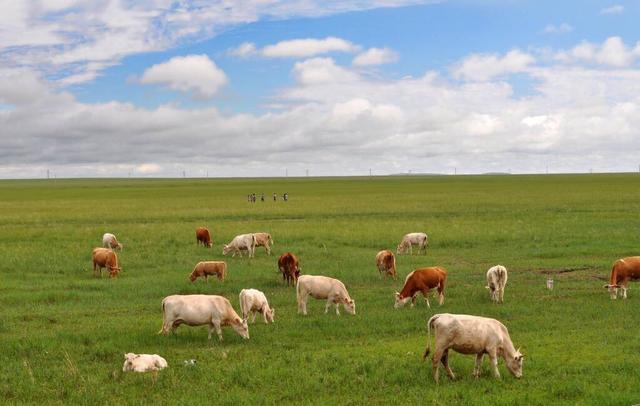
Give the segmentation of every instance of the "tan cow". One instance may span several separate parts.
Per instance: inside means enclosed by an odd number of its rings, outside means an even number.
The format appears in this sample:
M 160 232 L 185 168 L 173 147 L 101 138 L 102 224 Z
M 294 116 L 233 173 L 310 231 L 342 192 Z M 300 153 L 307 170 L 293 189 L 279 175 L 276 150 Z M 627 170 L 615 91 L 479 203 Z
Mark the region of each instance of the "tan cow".
M 351 299 L 344 284 L 340 281 L 336 279 L 324 276 L 305 275 L 301 275 L 298 279 L 296 287 L 298 308 L 298 313 L 307 314 L 306 304 L 309 296 L 318 299 L 326 299 L 325 314 L 328 313 L 331 304 L 335 304 L 336 314 L 340 315 L 338 307 L 341 302 L 346 310 L 350 314 L 355 315 L 355 301 Z
M 102 276 L 102 269 L 106 268 L 110 275 L 110 278 L 116 278 L 121 270 L 121 269 L 118 265 L 118 259 L 116 253 L 108 248 L 98 247 L 93 249 L 92 254 L 93 269 L 94 277 L 96 274 L 96 270 L 99 269 L 100 276 Z
M 435 350 L 432 360 L 433 377 L 437 384 L 439 377 L 439 364 L 442 363 L 448 375 L 452 379 L 456 378 L 449 366 L 448 357 L 450 349 L 463 354 L 476 354 L 476 362 L 474 370 L 474 376 L 479 377 L 481 369 L 481 364 L 484 354 L 489 354 L 495 378 L 501 377 L 497 366 L 498 357 L 503 357 L 510 372 L 518 379 L 522 376 L 523 356 L 513 345 L 506 327 L 502 323 L 495 319 L 469 315 L 449 314 L 432 315 L 427 324 L 428 330 L 428 342 L 423 358 L 426 359 L 430 351 L 430 344 L 431 328 L 435 329 Z
M 396 292 L 394 308 L 400 308 L 410 301 L 412 302 L 412 307 L 415 303 L 415 298 L 418 292 L 421 292 L 430 309 L 430 304 L 428 300 L 428 294 L 430 289 L 437 289 L 440 305 L 444 304 L 444 292 L 447 276 L 447 270 L 441 267 L 428 267 L 414 270 L 413 272 L 409 273 L 405 279 L 405 283 L 401 292 Z
M 189 276 L 189 280 L 193 282 L 199 277 L 204 277 L 205 283 L 208 282 L 208 275 L 216 275 L 219 280 L 223 282 L 225 278 L 227 270 L 227 266 L 226 262 L 222 261 L 202 261 L 197 263 L 192 272 Z
M 270 234 L 265 232 L 261 232 L 257 233 L 254 233 L 255 239 L 256 240 L 255 247 L 263 246 L 265 249 L 268 255 L 271 255 L 271 246 L 274 243 L 272 238 Z
M 405 253 L 408 249 L 410 255 L 412 255 L 412 245 L 418 245 L 418 254 L 422 249 L 426 256 L 426 249 L 428 242 L 428 237 L 426 233 L 420 232 L 415 233 L 409 233 L 404 236 L 400 243 L 397 247 L 397 254 Z
M 609 290 L 611 299 L 616 299 L 618 296 L 618 289 L 622 289 L 622 296 L 625 300 L 627 296 L 628 281 L 640 279 L 640 256 L 633 256 L 620 259 L 614 262 L 610 276 L 609 284 L 603 286 Z
M 503 303 L 504 291 L 507 281 L 508 277 L 507 270 L 503 265 L 497 265 L 492 267 L 488 270 L 486 275 L 487 283 L 486 288 L 490 290 L 490 296 L 492 301 L 495 302 Z
M 235 253 L 239 253 L 242 258 L 242 251 L 245 250 L 249 252 L 249 258 L 254 257 L 256 241 L 255 234 L 243 234 L 235 237 L 233 239 L 229 244 L 224 244 L 222 254 L 226 256 L 229 252 L 233 252 L 232 257 L 235 257 Z
M 108 248 L 114 249 L 115 250 L 122 250 L 124 246 L 120 243 L 119 243 L 115 235 L 111 233 L 105 233 L 103 236 L 102 240 L 103 244 L 103 247 Z
M 239 300 L 242 316 L 244 320 L 248 320 L 249 313 L 253 314 L 251 323 L 255 323 L 256 313 L 262 313 L 265 323 L 273 323 L 274 321 L 275 309 L 271 308 L 264 293 L 255 289 L 242 289 L 239 295 Z
M 376 256 L 376 264 L 379 271 L 380 275 L 384 274 L 393 277 L 394 281 L 397 277 L 396 266 L 396 262 L 394 254 L 389 250 L 381 250 Z

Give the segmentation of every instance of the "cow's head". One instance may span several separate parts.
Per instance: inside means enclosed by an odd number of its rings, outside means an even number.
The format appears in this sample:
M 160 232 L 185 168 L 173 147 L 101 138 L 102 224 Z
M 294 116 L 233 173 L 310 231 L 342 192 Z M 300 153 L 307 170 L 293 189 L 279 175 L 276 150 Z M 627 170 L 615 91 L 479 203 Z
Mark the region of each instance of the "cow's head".
M 272 323 L 274 322 L 275 310 L 274 308 L 270 308 L 269 310 L 265 312 L 266 317 L 268 322 Z
M 211 248 L 213 244 L 211 240 L 208 240 L 206 243 L 207 247 Z
M 398 244 L 396 252 L 398 254 L 404 253 L 408 247 L 408 244 L 404 241 L 399 244 Z
M 197 276 L 195 272 L 193 272 L 189 274 L 188 279 L 192 282 L 194 282 L 197 278 Z
M 347 298 L 346 298 L 343 303 L 343 305 L 348 314 L 355 315 L 356 313 L 355 306 L 355 302 L 353 299 Z
M 226 255 L 225 256 L 231 251 L 231 247 L 228 246 L 230 245 L 224 244 L 223 246 L 222 255 Z
M 617 285 L 613 285 L 607 284 L 603 286 L 605 288 L 609 291 L 611 299 L 616 299 L 618 294 L 618 289 L 620 286 L 616 284 Z
M 397 309 L 404 306 L 405 305 L 412 299 L 409 295 L 409 297 L 402 298 L 400 293 L 399 292 L 395 292 L 395 299 L 394 308 Z
M 137 354 L 131 353 L 127 353 L 123 355 L 125 360 L 123 366 L 123 372 L 129 371 L 133 370 L 133 362 L 135 359 L 139 357 L 139 355 Z
M 522 376 L 523 360 L 524 356 L 518 348 L 512 358 L 506 358 L 506 364 L 508 369 L 513 376 L 517 378 L 521 378 Z
M 116 278 L 119 274 L 121 272 L 121 268 L 117 267 L 109 267 L 110 278 Z
M 233 329 L 243 338 L 245 339 L 249 339 L 249 332 L 247 320 L 239 317 L 236 317 L 231 324 Z

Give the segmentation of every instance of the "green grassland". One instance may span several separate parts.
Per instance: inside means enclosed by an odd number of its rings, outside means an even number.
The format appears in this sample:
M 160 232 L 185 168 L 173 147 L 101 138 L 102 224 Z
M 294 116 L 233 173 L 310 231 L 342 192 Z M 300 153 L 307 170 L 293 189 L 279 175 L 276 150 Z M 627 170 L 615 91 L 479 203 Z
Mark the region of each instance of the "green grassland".
M 101 404 L 230 404 L 247 403 L 384 404 L 631 404 L 640 402 L 640 285 L 632 283 L 628 300 L 611 301 L 603 285 L 615 258 L 640 254 L 640 176 L 632 174 L 601 175 L 409 177 L 342 178 L 0 181 L 0 399 L 10 403 Z M 481 379 L 472 378 L 474 357 L 451 353 L 450 363 L 458 379 L 450 382 L 442 372 L 439 386 L 432 380 L 430 363 L 420 360 L 426 344 L 426 320 L 436 312 L 464 313 L 498 318 L 508 327 L 513 343 L 525 353 L 524 378 L 515 380 L 500 360 L 501 381 L 493 378 L 486 358 Z M 277 313 L 275 325 L 265 325 L 260 317 L 250 328 L 251 340 L 243 340 L 229 328 L 223 329 L 224 342 L 207 341 L 207 327 L 180 327 L 174 336 L 157 336 L 162 323 L 161 302 L 166 295 L 197 293 L 225 295 L 238 311 L 238 293 L 243 287 L 263 290 Z M 356 316 L 324 314 L 324 302 L 311 299 L 306 317 L 297 314 L 294 288 L 284 286 L 276 266 L 277 255 L 288 250 L 298 254 L 304 273 L 333 276 L 343 281 L 356 302 Z M 270 257 L 259 247 L 255 259 L 228 257 L 228 280 L 190 283 L 186 277 L 199 260 L 222 260 L 222 245 L 238 233 L 269 231 L 276 242 Z M 410 270 L 428 265 L 441 265 L 450 271 L 444 306 L 428 309 L 421 299 L 415 308 L 393 309 L 394 294 Z M 395 247 L 405 232 L 426 231 L 430 239 L 428 255 L 398 256 L 399 280 L 380 279 L 373 261 L 378 250 Z M 105 232 L 114 232 L 125 246 L 119 257 L 123 272 L 118 280 L 92 277 L 90 254 Z M 150 374 L 121 373 L 124 352 L 160 353 L 170 364 L 154 381 Z M 510 269 L 504 305 L 491 304 L 485 285 L 485 270 L 498 263 Z M 206 225 L 214 238 L 213 250 L 196 245 L 194 229 Z M 267 202 L 246 203 L 247 193 L 266 193 Z M 272 202 L 271 193 L 289 193 L 290 202 Z M 555 290 L 545 289 L 548 274 L 555 279 Z M 197 358 L 196 367 L 183 367 L 182 360 Z

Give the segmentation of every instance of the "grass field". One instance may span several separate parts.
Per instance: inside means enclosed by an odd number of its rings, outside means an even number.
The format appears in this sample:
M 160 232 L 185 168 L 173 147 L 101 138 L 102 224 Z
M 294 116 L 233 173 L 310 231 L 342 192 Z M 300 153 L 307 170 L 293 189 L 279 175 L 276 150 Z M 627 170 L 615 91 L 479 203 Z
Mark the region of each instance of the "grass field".
M 227 403 L 406 404 L 628 404 L 640 403 L 640 285 L 632 283 L 627 300 L 611 301 L 603 285 L 615 258 L 640 254 L 640 176 L 632 174 L 595 175 L 349 178 L 1 181 L 0 188 L 0 397 L 9 403 L 108 404 L 138 403 L 193 404 Z M 474 357 L 453 353 L 449 360 L 458 379 L 450 382 L 442 372 L 440 385 L 433 384 L 430 364 L 420 361 L 426 344 L 426 320 L 436 312 L 464 313 L 498 318 L 507 326 L 514 343 L 526 355 L 523 380 L 514 379 L 500 360 L 501 381 L 493 378 L 486 358 L 481 379 L 472 378 Z M 227 327 L 223 342 L 207 341 L 207 327 L 180 327 L 175 336 L 157 336 L 162 323 L 161 302 L 166 295 L 197 293 L 225 295 L 238 311 L 238 291 L 252 287 L 264 291 L 276 313 L 276 323 L 266 326 L 260 318 L 250 328 L 251 340 L 243 340 Z M 343 281 L 356 302 L 356 316 L 323 314 L 324 302 L 310 300 L 308 317 L 296 315 L 295 289 L 283 285 L 276 267 L 277 256 L 286 250 L 298 254 L 304 273 L 330 275 Z M 275 241 L 271 258 L 260 247 L 254 259 L 228 257 L 228 280 L 188 283 L 187 276 L 197 261 L 223 259 L 220 247 L 238 233 L 270 231 Z M 437 264 L 449 269 L 445 305 L 429 310 L 421 299 L 415 308 L 393 309 L 393 295 L 412 268 Z M 425 230 L 431 239 L 427 256 L 398 256 L 399 281 L 378 278 L 373 256 L 382 248 L 394 249 L 404 233 Z M 92 277 L 90 253 L 105 232 L 114 232 L 125 246 L 119 257 L 123 272 L 118 280 Z M 160 373 L 156 383 L 149 374 L 122 373 L 123 353 L 158 353 L 166 358 L 170 367 Z M 491 304 L 485 285 L 485 270 L 498 263 L 510 269 L 504 305 Z M 212 230 L 214 249 L 196 246 L 194 229 L 202 225 Z M 247 193 L 265 191 L 267 202 L 246 203 Z M 289 192 L 289 202 L 273 202 L 270 194 Z M 548 274 L 554 275 L 555 290 L 545 289 Z M 197 367 L 182 367 L 182 360 L 197 358 Z

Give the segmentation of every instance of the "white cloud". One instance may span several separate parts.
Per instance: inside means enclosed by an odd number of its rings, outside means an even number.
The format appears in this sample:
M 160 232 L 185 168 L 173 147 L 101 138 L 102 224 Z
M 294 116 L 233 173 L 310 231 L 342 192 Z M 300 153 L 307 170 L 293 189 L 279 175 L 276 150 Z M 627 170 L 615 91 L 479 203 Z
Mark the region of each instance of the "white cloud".
M 635 47 L 632 48 L 626 45 L 620 37 L 614 36 L 606 39 L 601 45 L 591 43 L 585 41 L 568 51 L 560 51 L 555 56 L 557 60 L 567 63 L 586 63 L 597 64 L 615 67 L 626 67 L 631 65 L 636 59 L 640 58 L 640 42 L 636 43 Z
M 314 58 L 295 63 L 293 73 L 298 83 L 304 85 L 314 85 L 326 83 L 347 82 L 353 81 L 357 79 L 357 74 L 337 65 L 333 59 L 329 58 Z
M 204 98 L 210 98 L 214 96 L 222 86 L 224 86 L 228 81 L 226 74 L 206 55 L 189 55 L 183 57 L 179 56 L 162 63 L 153 66 L 145 70 L 139 82 L 143 84 L 158 84 L 166 86 L 173 90 L 184 92 L 193 92 L 197 97 Z
M 307 57 L 334 52 L 346 52 L 348 53 L 355 52 L 360 48 L 356 45 L 343 39 L 334 37 L 328 37 L 323 39 L 315 39 L 311 38 L 301 39 L 297 39 L 282 41 L 275 44 L 266 46 L 261 50 L 261 54 L 266 57 L 272 58 Z
M 559 34 L 568 33 L 573 31 L 573 27 L 570 24 L 566 23 L 561 23 L 560 25 L 556 26 L 552 24 L 547 25 L 543 30 L 543 33 L 550 34 Z
M 509 52 L 502 57 L 496 54 L 478 54 L 472 55 L 466 58 L 453 69 L 453 76 L 457 78 L 462 78 L 467 80 L 480 81 L 488 80 L 495 77 L 524 71 L 536 61 L 533 56 L 516 49 Z
M 387 48 L 369 48 L 369 49 L 357 55 L 353 60 L 352 64 L 356 66 L 365 66 L 378 65 L 395 62 L 398 60 L 398 54 L 391 49 Z
M 257 49 L 255 44 L 251 42 L 245 42 L 234 48 L 230 49 L 229 54 L 236 57 L 245 58 L 257 54 Z
M 624 11 L 624 7 L 621 5 L 612 5 L 612 6 L 604 8 L 601 10 L 601 14 L 619 14 L 623 12 Z

